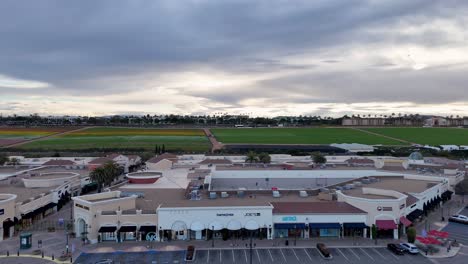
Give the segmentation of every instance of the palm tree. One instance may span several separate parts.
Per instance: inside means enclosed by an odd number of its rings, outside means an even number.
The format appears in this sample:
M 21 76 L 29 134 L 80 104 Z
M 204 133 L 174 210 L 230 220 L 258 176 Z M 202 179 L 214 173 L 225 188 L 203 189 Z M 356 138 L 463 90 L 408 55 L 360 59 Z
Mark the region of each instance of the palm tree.
M 106 186 L 111 184 L 113 180 L 117 178 L 117 177 L 123 173 L 122 168 L 116 164 L 117 163 L 111 161 L 107 163 L 102 166 L 97 168 L 90 173 L 90 177 L 92 181 L 97 183 L 99 192 L 100 192 L 103 186 Z
M 261 152 L 258 156 L 259 161 L 265 164 L 267 164 L 271 162 L 271 158 L 269 154 L 264 152 L 262 154 Z
M 258 160 L 257 154 L 255 152 L 251 151 L 249 151 L 246 156 L 245 162 L 254 163 L 252 162 L 257 162 Z
M 324 164 L 328 161 L 327 160 L 325 156 L 323 156 L 320 152 L 316 152 L 314 153 L 313 153 L 311 157 L 314 163 L 319 165 Z

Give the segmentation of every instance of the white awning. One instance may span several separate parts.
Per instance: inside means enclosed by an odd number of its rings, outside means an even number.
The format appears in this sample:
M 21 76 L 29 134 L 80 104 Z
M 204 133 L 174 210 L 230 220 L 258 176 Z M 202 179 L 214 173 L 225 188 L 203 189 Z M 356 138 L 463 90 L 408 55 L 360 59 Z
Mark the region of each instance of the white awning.
M 256 221 L 252 220 L 249 220 L 245 225 L 245 229 L 250 230 L 255 230 L 259 229 L 259 225 Z
M 173 223 L 172 228 L 173 231 L 183 231 L 187 229 L 187 227 L 185 223 L 181 221 L 177 221 Z
M 190 227 L 191 230 L 194 231 L 201 231 L 205 229 L 205 227 L 201 222 L 197 221 L 194 222 L 193 221 Z
M 215 222 L 211 222 L 208 227 L 208 229 L 216 231 L 222 230 L 224 228 L 223 224 L 217 221 L 213 221 Z
M 235 220 L 232 220 L 228 223 L 227 228 L 229 230 L 239 230 L 243 227 L 242 226 L 240 222 Z

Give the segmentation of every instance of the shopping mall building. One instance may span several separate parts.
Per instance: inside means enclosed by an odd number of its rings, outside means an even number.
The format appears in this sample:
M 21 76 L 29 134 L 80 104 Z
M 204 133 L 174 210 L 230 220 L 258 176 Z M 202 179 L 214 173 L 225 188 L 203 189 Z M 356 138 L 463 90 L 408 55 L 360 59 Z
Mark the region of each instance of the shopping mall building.
M 204 164 L 199 166 L 194 162 L 179 162 L 172 157 L 165 170 L 147 171 L 125 185 L 102 193 L 73 197 L 75 228 L 76 235 L 95 243 L 109 241 L 120 242 L 140 240 L 153 240 L 158 241 L 179 240 L 242 239 L 251 236 L 264 239 L 286 238 L 293 239 L 311 239 L 319 237 L 371 237 L 371 227 L 375 225 L 381 238 L 398 238 L 414 222 L 450 198 L 451 194 L 449 179 L 441 175 L 421 175 L 409 170 L 395 171 L 365 167 L 334 166 L 320 169 L 303 167 L 296 169 L 292 166 L 232 164 L 212 166 Z M 146 176 L 152 180 L 145 181 Z

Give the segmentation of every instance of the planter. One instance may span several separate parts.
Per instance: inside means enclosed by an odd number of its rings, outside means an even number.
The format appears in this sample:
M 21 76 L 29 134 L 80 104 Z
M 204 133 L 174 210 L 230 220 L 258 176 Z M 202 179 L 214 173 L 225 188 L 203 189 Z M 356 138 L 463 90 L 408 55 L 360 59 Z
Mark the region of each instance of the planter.
M 188 246 L 187 249 L 185 259 L 185 261 L 193 261 L 195 258 L 195 247 L 193 246 Z

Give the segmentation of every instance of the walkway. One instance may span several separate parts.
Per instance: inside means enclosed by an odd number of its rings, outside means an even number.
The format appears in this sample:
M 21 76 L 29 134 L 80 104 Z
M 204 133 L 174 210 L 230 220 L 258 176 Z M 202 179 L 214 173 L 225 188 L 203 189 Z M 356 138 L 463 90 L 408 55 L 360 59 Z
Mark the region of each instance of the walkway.
M 56 133 L 49 135 L 44 136 L 31 139 L 30 139 L 16 143 L 11 144 L 2 146 L 1 148 L 7 148 L 14 147 L 29 143 L 46 139 L 57 136 L 64 135 L 92 128 L 94 127 L 82 127 L 84 128 L 75 129 L 67 131 Z
M 224 148 L 224 145 L 218 141 L 217 140 L 216 138 L 208 128 L 204 128 L 203 130 L 205 134 L 208 138 L 209 139 L 212 146 L 211 152 L 213 153 L 217 150 L 220 150 Z

